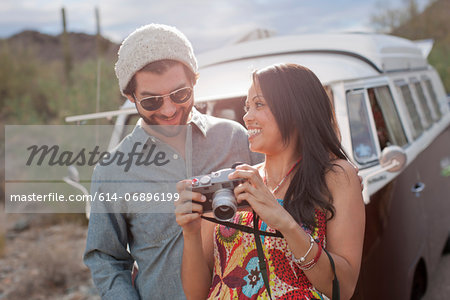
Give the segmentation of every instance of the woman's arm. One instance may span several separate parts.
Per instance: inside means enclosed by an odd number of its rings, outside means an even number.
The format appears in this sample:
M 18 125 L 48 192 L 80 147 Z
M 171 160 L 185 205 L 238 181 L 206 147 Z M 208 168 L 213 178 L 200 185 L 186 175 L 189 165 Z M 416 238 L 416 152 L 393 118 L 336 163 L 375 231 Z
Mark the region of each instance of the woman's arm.
M 327 222 L 326 247 L 335 262 L 336 271 L 340 286 L 341 299 L 349 299 L 353 294 L 358 279 L 361 262 L 365 223 L 365 210 L 361 192 L 361 184 L 355 169 L 351 164 L 343 160 L 338 160 L 336 165 L 326 176 L 327 186 L 332 195 L 335 212 L 334 218 Z M 316 289 L 330 297 L 332 292 L 332 283 L 333 275 L 328 257 L 324 252 L 314 267 L 309 270 L 304 270 L 305 274 Z M 281 231 L 285 237 L 294 256 L 298 258 L 306 253 L 310 245 L 309 237 L 295 221 Z M 314 258 L 319 250 L 315 242 L 311 251 L 304 261 L 308 262 Z
M 213 257 L 213 236 L 214 224 L 201 219 L 202 207 L 200 204 L 192 203 L 191 199 L 195 201 L 205 201 L 205 197 L 200 194 L 186 190 L 191 182 L 183 181 L 177 184 L 177 186 L 180 197 L 176 204 L 176 218 L 177 222 L 183 229 L 184 244 L 182 260 L 181 277 L 185 294 L 188 299 L 206 299 L 211 285 L 211 280 Z
M 213 259 L 213 248 L 207 244 L 212 244 L 213 238 L 211 227 L 214 228 L 212 223 L 205 221 L 202 224 L 202 235 L 183 232 L 184 240 L 183 258 L 182 262 L 181 275 L 184 291 L 187 299 L 206 299 L 211 286 L 212 276 L 212 265 L 209 264 Z M 206 231 L 212 234 L 205 235 Z M 208 229 L 203 229 L 203 227 L 207 227 Z M 208 242 L 206 236 L 208 236 Z
M 365 222 L 365 210 L 361 192 L 361 185 L 355 168 L 348 161 L 341 160 L 334 162 L 338 165 L 326 174 L 326 182 L 333 199 L 333 204 L 335 208 L 335 215 L 333 219 L 327 222 L 327 231 L 326 235 L 327 243 L 327 249 L 334 259 L 342 299 L 349 299 L 352 295 L 358 279 L 361 261 Z M 247 200 L 256 213 L 272 228 L 277 229 L 282 233 L 288 244 L 289 248 L 296 258 L 300 258 L 306 254 L 311 245 L 309 236 L 286 210 L 280 206 L 273 195 L 265 186 L 257 170 L 251 167 L 243 165 L 237 167 L 237 171 L 230 175 L 231 178 L 244 178 L 248 180 L 237 187 L 235 193 L 238 201 Z M 315 288 L 331 298 L 333 275 L 329 259 L 324 252 L 319 258 L 315 266 L 308 270 L 303 271 Z M 317 243 L 313 242 L 311 251 L 305 258 L 305 263 L 309 262 L 315 257 L 319 250 Z
M 332 255 L 335 262 L 337 275 L 341 283 L 341 298 L 348 299 L 353 295 L 358 279 L 360 270 L 363 247 L 365 228 L 365 207 L 361 191 L 361 184 L 356 171 L 351 164 L 344 160 L 340 160 L 335 168 L 326 177 L 328 187 L 332 195 L 334 200 L 333 204 L 336 211 L 335 217 L 327 223 L 327 248 Z

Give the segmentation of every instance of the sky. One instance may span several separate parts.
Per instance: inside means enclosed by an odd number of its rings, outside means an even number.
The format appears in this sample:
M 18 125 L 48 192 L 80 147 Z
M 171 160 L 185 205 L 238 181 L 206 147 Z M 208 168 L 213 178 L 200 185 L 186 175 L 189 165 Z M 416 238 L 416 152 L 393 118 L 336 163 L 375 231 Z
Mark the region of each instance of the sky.
M 150 23 L 162 23 L 178 27 L 190 39 L 197 53 L 217 48 L 234 40 L 255 28 L 269 29 L 279 35 L 326 32 L 372 32 L 373 28 L 370 24 L 370 16 L 382 7 L 397 8 L 408 0 L 239 0 L 73 0 L 0 0 L 0 38 L 5 38 L 25 30 L 35 30 L 52 35 L 56 35 L 62 32 L 61 8 L 65 7 L 68 31 L 92 34 L 96 33 L 95 6 L 99 9 L 101 29 L 102 35 L 118 44 L 130 33 L 140 26 Z M 422 9 L 429 0 L 417 0 Z

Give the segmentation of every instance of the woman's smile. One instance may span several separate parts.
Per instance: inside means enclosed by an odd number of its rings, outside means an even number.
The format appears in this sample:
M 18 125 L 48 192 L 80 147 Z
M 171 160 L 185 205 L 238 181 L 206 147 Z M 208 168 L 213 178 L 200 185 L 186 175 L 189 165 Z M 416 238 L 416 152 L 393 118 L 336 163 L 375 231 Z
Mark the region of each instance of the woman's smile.
M 250 128 L 248 129 L 249 139 L 253 139 L 256 136 L 260 134 L 261 134 L 262 130 L 260 129 L 252 128 Z

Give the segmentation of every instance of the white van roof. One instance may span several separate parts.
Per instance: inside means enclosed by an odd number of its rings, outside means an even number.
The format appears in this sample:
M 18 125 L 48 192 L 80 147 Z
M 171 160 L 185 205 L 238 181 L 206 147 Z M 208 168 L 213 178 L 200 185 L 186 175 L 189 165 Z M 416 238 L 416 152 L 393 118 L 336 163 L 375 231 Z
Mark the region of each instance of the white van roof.
M 365 61 L 381 72 L 395 71 L 408 69 L 423 68 L 427 66 L 427 62 L 420 48 L 413 42 L 403 38 L 381 34 L 359 33 L 346 33 L 342 34 L 309 34 L 293 36 L 283 36 L 273 37 L 241 43 L 231 45 L 205 53 L 199 55 L 198 58 L 200 68 L 215 64 L 244 59 L 249 58 L 254 58 L 271 55 L 302 53 L 322 53 L 337 54 L 353 56 Z
M 196 101 L 200 101 L 237 97 L 245 95 L 251 82 L 251 71 L 276 63 L 295 63 L 303 65 L 311 69 L 324 84 L 334 81 L 370 77 L 382 73 L 415 69 L 423 69 L 429 66 L 423 51 L 412 41 L 397 37 L 379 34 L 346 33 L 348 34 L 309 34 L 305 35 L 272 37 L 264 39 L 231 45 L 198 55 L 199 69 L 199 81 L 196 87 Z

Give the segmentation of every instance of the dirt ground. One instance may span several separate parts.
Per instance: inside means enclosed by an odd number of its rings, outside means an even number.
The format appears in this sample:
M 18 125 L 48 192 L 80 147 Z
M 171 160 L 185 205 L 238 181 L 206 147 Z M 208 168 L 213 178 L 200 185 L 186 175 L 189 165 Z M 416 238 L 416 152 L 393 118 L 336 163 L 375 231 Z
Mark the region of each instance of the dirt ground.
M 21 214 L 5 214 L 0 211 L 0 228 L 4 228 L 4 233 L 0 232 L 0 298 L 9 300 L 22 299 L 38 300 L 42 299 L 75 300 L 99 300 L 100 298 L 92 284 L 89 271 L 82 261 L 82 255 L 84 250 L 87 226 L 82 217 L 75 214 L 67 215 Z

